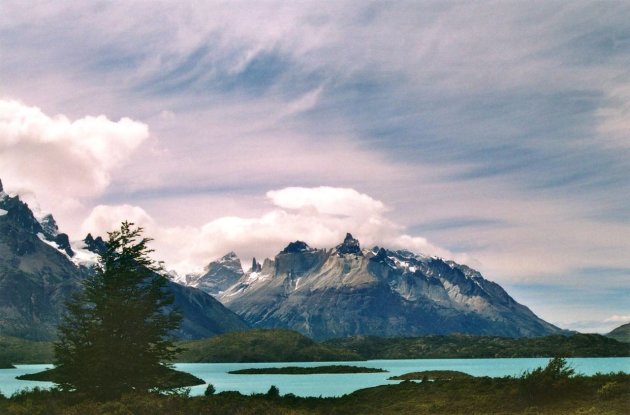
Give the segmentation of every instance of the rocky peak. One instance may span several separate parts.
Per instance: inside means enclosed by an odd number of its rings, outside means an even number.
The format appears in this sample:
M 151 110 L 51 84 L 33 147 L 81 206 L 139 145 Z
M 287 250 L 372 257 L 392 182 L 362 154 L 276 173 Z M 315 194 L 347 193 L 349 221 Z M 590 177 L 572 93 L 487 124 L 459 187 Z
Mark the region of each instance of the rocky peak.
M 51 214 L 47 214 L 47 215 L 43 217 L 40 221 L 40 225 L 42 226 L 43 233 L 48 237 L 53 237 L 53 238 L 59 234 L 58 226 L 54 218 Z
M 354 238 L 350 233 L 347 233 L 343 243 L 339 245 L 335 248 L 336 252 L 340 255 L 353 254 L 358 255 L 362 255 L 360 245 L 358 240 Z
M 308 252 L 312 250 L 309 245 L 302 241 L 298 240 L 290 243 L 279 253 L 282 254 L 295 253 Z
M 252 261 L 252 264 L 250 272 L 261 272 L 262 268 L 262 265 L 256 261 L 256 260 L 255 256 Z
M 26 231 L 34 235 L 40 233 L 44 233 L 41 225 L 37 220 L 28 205 L 20 200 L 21 199 L 17 196 L 11 197 L 11 196 L 0 199 L 0 208 L 7 211 L 6 217 L 15 224 Z
M 0 178 L 0 193 L 4 192 L 2 181 Z
M 229 252 L 219 259 L 219 262 L 230 262 L 239 261 L 240 263 L 240 260 L 237 255 L 234 251 L 231 251 Z
M 84 242 L 88 250 L 94 253 L 101 254 L 106 251 L 107 247 L 105 241 L 99 236 L 95 239 L 89 232 L 88 235 L 84 238 L 83 242 Z

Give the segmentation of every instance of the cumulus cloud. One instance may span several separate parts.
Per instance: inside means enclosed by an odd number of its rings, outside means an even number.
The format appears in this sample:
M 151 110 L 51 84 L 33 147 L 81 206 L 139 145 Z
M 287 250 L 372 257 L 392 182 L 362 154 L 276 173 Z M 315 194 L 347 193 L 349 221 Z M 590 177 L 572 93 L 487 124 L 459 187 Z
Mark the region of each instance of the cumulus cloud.
M 73 121 L 63 115 L 49 116 L 39 109 L 14 100 L 0 100 L 0 174 L 8 189 L 21 193 L 34 193 L 44 209 L 63 214 L 63 210 L 76 208 L 82 199 L 99 195 L 110 183 L 112 171 L 124 161 L 149 135 L 147 125 L 124 117 L 115 123 L 103 115 L 87 116 Z
M 117 206 L 97 206 L 83 224 L 83 231 L 99 235 L 116 228 L 121 221 L 127 219 L 145 228 L 148 235 L 155 239 L 156 257 L 166 262 L 168 266 L 182 273 L 200 269 L 209 262 L 233 250 L 246 262 L 253 257 L 261 258 L 273 256 L 289 242 L 300 239 L 317 248 L 330 248 L 340 243 L 348 231 L 360 240 L 364 247 L 378 245 L 394 248 L 408 248 L 418 253 L 433 254 L 453 258 L 451 253 L 433 245 L 424 238 L 405 234 L 404 228 L 385 216 L 387 209 L 382 202 L 350 188 L 320 187 L 309 188 L 301 187 L 289 187 L 267 192 L 267 198 L 274 205 L 271 210 L 257 217 L 224 216 L 208 222 L 200 227 L 163 227 L 156 223 L 146 211 L 136 206 L 125 205 Z

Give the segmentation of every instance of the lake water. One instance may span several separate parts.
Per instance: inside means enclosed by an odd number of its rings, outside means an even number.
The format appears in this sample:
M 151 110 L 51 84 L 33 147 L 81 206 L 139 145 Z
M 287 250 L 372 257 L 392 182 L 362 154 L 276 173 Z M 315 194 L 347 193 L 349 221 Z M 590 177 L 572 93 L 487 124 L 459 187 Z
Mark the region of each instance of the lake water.
M 425 359 L 403 360 L 376 360 L 357 362 L 226 363 L 181 363 L 174 366 L 179 370 L 191 373 L 209 383 L 213 384 L 217 392 L 226 391 L 237 391 L 246 394 L 267 392 L 271 385 L 277 386 L 282 394 L 292 393 L 299 396 L 339 396 L 350 393 L 359 389 L 398 382 L 386 380 L 387 378 L 410 372 L 429 370 L 457 370 L 476 376 L 489 376 L 493 377 L 520 376 L 524 371 L 547 365 L 549 358 L 514 358 L 512 359 Z M 378 368 L 389 371 L 384 373 L 354 374 L 284 375 L 233 375 L 226 372 L 241 369 L 291 366 L 312 367 L 330 364 L 339 364 Z M 630 358 L 575 358 L 566 360 L 577 373 L 587 375 L 622 371 L 630 374 Z M 15 376 L 27 373 L 34 373 L 52 367 L 49 365 L 20 365 L 15 369 L 0 369 L 0 392 L 8 397 L 17 390 L 38 386 L 47 388 L 53 385 L 48 382 L 16 381 Z M 191 395 L 203 394 L 206 384 L 191 388 Z

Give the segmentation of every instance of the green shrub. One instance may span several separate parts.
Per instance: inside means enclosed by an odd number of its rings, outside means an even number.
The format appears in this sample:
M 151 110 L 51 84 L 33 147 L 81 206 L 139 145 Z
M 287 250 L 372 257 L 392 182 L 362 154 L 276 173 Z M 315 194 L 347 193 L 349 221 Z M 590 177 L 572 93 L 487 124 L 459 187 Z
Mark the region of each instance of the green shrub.
M 215 388 L 212 384 L 208 384 L 208 385 L 204 393 L 205 396 L 211 396 L 215 394 L 216 393 L 216 389 Z
M 520 390 L 523 397 L 532 401 L 545 401 L 552 397 L 558 397 L 566 393 L 569 385 L 568 381 L 575 373 L 574 369 L 570 368 L 564 358 L 557 357 L 550 360 L 545 368 L 540 367 L 530 372 L 525 372 L 520 379 Z
M 274 385 L 272 385 L 266 394 L 267 397 L 272 399 L 279 398 L 280 394 L 279 393 L 279 388 Z
M 626 392 L 622 384 L 615 381 L 611 381 L 606 383 L 598 389 L 597 394 L 598 399 L 604 400 L 616 397 L 621 395 Z

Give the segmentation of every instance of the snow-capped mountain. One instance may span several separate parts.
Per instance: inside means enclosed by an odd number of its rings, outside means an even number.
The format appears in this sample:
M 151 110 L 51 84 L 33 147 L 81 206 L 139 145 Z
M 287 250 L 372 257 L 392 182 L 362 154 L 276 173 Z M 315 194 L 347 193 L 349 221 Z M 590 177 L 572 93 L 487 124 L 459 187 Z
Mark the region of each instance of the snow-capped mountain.
M 468 267 L 438 258 L 419 255 L 403 250 L 394 251 L 381 248 L 361 249 L 359 242 L 349 234 L 341 244 L 331 249 L 315 249 L 300 241 L 292 242 L 273 259 L 266 259 L 260 268 L 244 273 L 238 281 L 217 298 L 255 327 L 286 327 L 318 339 L 358 335 L 390 336 L 459 333 L 508 336 L 534 336 L 560 332 L 560 329 L 540 319 L 526 307 L 516 302 L 497 284 L 483 278 L 480 273 Z
M 187 285 L 195 287 L 215 296 L 220 294 L 239 280 L 244 274 L 240 260 L 234 252 L 230 252 L 218 260 L 209 263 L 204 270 L 204 272 L 199 274 L 190 274 L 186 275 L 183 282 Z
M 49 340 L 55 337 L 57 326 L 65 309 L 64 303 L 71 295 L 82 287 L 81 280 L 92 272 L 92 266 L 98 262 L 98 254 L 106 246 L 100 237 L 95 238 L 89 234 L 84 240 L 70 243 L 67 236 L 60 232 L 52 215 L 35 216 L 29 206 L 17 197 L 5 193 L 0 180 L 0 335 L 8 335 L 35 340 Z M 174 334 L 181 338 L 201 338 L 229 331 L 246 329 L 248 324 L 212 297 L 200 290 L 170 282 L 169 289 L 175 296 L 175 304 L 184 316 L 180 329 Z

